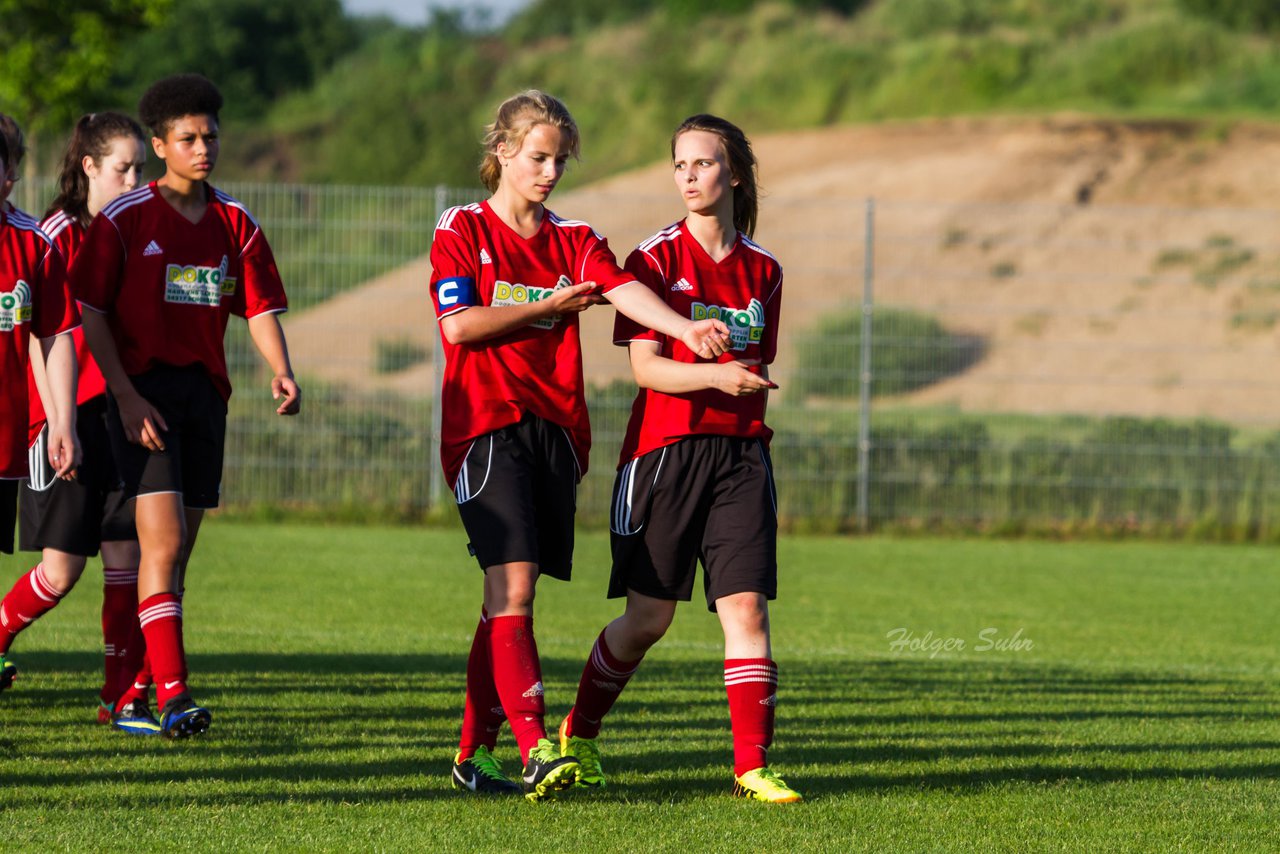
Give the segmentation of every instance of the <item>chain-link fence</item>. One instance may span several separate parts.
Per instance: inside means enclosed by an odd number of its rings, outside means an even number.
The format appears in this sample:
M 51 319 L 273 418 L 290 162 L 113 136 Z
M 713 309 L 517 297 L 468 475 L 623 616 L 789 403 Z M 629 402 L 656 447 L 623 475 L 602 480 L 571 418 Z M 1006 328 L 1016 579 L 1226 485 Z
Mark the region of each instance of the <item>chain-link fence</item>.
M 1271 367 L 1280 351 L 1279 212 L 829 199 L 772 196 L 765 201 L 757 240 L 779 257 L 786 271 L 780 346 L 770 407 L 781 514 L 795 528 L 842 530 L 894 525 L 998 529 L 1138 528 L 1274 539 L 1280 524 L 1280 383 Z M 276 252 L 293 307 L 284 324 L 306 397 L 303 417 L 277 419 L 243 324 L 233 323 L 227 344 L 237 389 L 229 429 L 225 498 L 228 506 L 293 507 L 405 518 L 450 504 L 436 454 L 440 354 L 427 286 L 429 245 L 435 220 L 446 206 L 479 199 L 478 190 L 225 185 L 258 217 Z M 616 456 L 634 392 L 624 351 L 611 345 L 612 311 L 604 306 L 582 315 L 584 357 L 595 436 L 591 469 L 580 490 L 580 517 L 588 523 L 604 522 Z M 557 197 L 554 209 L 608 233 L 620 261 L 636 243 L 683 214 L 675 195 L 580 191 Z

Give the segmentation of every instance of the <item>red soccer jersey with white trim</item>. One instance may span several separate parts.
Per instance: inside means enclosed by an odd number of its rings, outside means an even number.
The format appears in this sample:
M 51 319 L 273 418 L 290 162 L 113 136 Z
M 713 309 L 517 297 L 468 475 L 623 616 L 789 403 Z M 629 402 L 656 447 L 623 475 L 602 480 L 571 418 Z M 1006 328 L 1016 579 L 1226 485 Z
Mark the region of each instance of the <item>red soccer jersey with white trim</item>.
M 717 264 L 689 232 L 683 219 L 641 243 L 627 258 L 626 270 L 661 297 L 677 314 L 692 320 L 718 318 L 729 327 L 732 348 L 716 361 L 755 360 L 767 366 L 775 359 L 783 272 L 774 256 L 740 233 L 729 254 Z M 669 394 L 641 388 L 634 403 L 620 457 L 620 466 L 636 457 L 694 435 L 717 435 L 771 439 L 772 432 L 764 423 L 766 397 L 763 393 L 735 397 L 710 388 L 683 394 Z M 618 313 L 615 323 L 614 343 L 625 346 L 634 341 L 655 341 L 661 345 L 660 356 L 684 363 L 706 362 L 679 341 L 645 328 Z
M 519 421 L 528 412 L 566 429 L 582 475 L 587 470 L 590 439 L 577 314 L 539 321 L 494 339 L 472 344 L 453 344 L 442 334 L 446 362 L 442 396 L 442 462 L 449 484 L 454 484 L 471 443 L 478 437 Z M 472 306 L 518 305 L 543 298 L 559 287 L 593 281 L 608 291 L 635 279 L 620 269 L 605 239 L 585 223 L 562 219 L 546 209 L 538 232 L 527 240 L 516 233 L 485 202 L 447 209 L 437 224 L 431 251 L 431 292 L 438 320 Z
M 159 365 L 182 366 L 200 364 L 225 400 L 231 395 L 223 341 L 230 314 L 250 318 L 261 313 L 286 311 L 288 303 L 270 246 L 256 222 L 240 202 L 206 184 L 207 208 L 199 223 L 191 223 L 163 198 L 155 182 L 115 198 L 95 217 L 78 252 L 71 276 L 72 288 L 82 307 L 106 314 L 125 372 L 132 377 Z
M 28 475 L 28 427 L 29 417 L 28 384 L 30 337 L 47 338 L 79 326 L 79 314 L 69 289 L 62 255 L 32 217 L 19 210 L 0 203 L 0 381 L 4 390 L 0 397 L 0 479 L 18 479 Z
M 41 228 L 61 253 L 69 270 L 72 266 L 78 250 L 84 239 L 85 228 L 64 211 L 56 211 L 39 224 Z M 72 332 L 78 366 L 77 406 L 104 394 L 106 390 L 105 380 L 85 341 L 82 327 Z M 29 371 L 29 395 L 30 413 L 29 442 L 33 442 L 42 430 L 46 420 L 45 409 L 38 393 L 33 374 Z

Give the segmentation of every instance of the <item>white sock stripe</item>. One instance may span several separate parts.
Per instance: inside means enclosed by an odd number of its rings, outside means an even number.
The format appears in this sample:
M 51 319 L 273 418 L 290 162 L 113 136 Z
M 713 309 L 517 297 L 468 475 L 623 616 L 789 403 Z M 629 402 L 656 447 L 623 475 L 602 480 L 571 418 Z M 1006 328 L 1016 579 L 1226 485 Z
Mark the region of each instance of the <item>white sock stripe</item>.
M 43 563 L 36 565 L 34 570 L 30 573 L 31 585 L 34 592 L 39 598 L 47 602 L 55 602 L 62 597 L 49 583 L 43 569 Z
M 753 664 L 730 667 L 726 667 L 724 671 L 727 675 L 751 672 L 772 674 L 776 677 L 778 667 L 774 664 Z
M 591 655 L 591 663 L 594 668 L 604 675 L 614 678 L 628 678 L 635 673 L 638 665 L 628 670 L 617 670 L 610 667 L 606 662 L 600 649 L 599 640 L 593 647 Z
M 146 609 L 139 613 L 139 622 L 142 627 L 156 620 L 169 617 L 182 618 L 182 607 L 180 603 L 174 602 L 170 603 L 163 603 Z
M 731 678 L 726 677 L 725 682 L 726 687 L 736 685 L 750 683 L 762 683 L 775 686 L 778 684 L 776 677 L 772 678 L 759 676 L 743 676 Z
M 138 574 L 137 570 L 104 570 L 104 584 L 111 585 L 136 584 L 138 578 Z

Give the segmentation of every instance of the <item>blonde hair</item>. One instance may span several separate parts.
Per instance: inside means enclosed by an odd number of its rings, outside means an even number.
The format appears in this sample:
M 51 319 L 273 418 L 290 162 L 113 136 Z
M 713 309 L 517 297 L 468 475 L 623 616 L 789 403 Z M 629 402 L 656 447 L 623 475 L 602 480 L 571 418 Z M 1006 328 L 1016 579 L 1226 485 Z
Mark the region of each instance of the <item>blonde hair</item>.
M 502 169 L 498 156 L 498 147 L 505 144 L 509 149 L 518 150 L 530 130 L 538 124 L 546 124 L 560 129 L 568 145 L 568 153 L 577 160 L 580 144 L 578 128 L 567 108 L 560 100 L 540 90 L 530 89 L 509 98 L 499 106 L 494 122 L 487 126 L 483 143 L 485 152 L 479 170 L 481 182 L 491 192 L 497 191 Z

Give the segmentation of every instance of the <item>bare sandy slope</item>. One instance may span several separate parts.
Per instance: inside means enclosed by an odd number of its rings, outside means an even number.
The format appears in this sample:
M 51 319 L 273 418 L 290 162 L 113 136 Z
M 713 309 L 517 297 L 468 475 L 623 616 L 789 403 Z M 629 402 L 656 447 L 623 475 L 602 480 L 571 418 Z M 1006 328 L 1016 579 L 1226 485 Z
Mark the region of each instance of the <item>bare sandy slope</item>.
M 756 139 L 766 197 L 757 239 L 781 259 L 787 271 L 783 340 L 776 374 L 783 383 L 805 331 L 823 315 L 853 306 L 863 289 L 865 199 L 876 198 L 876 304 L 915 307 L 935 315 L 955 331 L 983 337 L 986 355 L 968 371 L 909 397 L 911 403 L 951 405 L 963 410 L 1203 415 L 1262 423 L 1280 418 L 1280 383 L 1270 378 L 1280 352 L 1280 126 L 1207 127 L 1185 123 L 1118 123 L 1064 116 L 1049 119 L 953 120 L 817 130 Z M 430 389 L 430 364 L 389 376 L 372 371 L 376 340 L 403 336 L 432 348 L 435 332 L 426 291 L 427 263 L 425 258 L 289 320 L 288 333 L 300 370 L 337 382 L 421 396 Z M 682 214 L 665 162 L 554 199 L 556 212 L 592 222 L 620 255 Z M 625 355 L 608 343 L 613 313 L 602 307 L 583 315 L 586 374 L 594 382 L 626 375 Z

